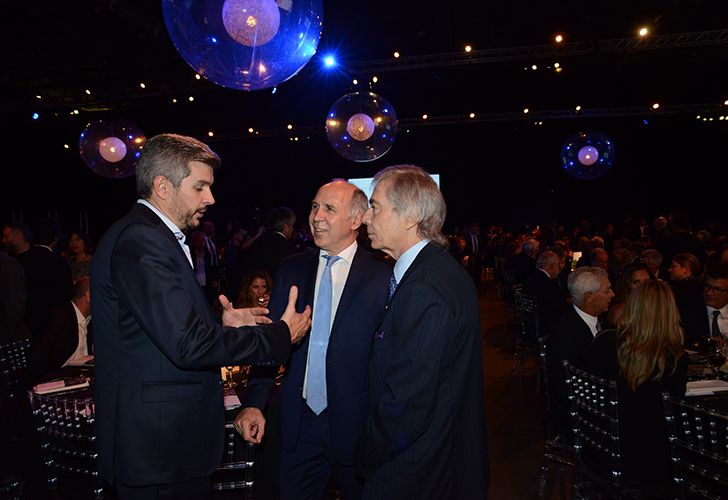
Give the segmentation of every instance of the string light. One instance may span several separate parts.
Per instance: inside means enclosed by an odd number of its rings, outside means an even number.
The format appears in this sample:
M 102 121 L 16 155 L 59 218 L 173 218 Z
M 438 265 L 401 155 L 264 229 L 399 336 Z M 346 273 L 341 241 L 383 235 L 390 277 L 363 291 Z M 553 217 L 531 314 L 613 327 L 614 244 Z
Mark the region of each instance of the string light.
M 400 57 L 400 53 L 397 51 L 396 50 L 393 54 L 394 59 L 395 58 L 399 58 Z
M 655 103 L 652 105 L 652 109 L 655 110 L 659 109 L 660 105 L 659 103 Z
M 475 118 L 475 113 L 470 112 L 472 113 L 469 114 L 469 118 Z
M 564 38 L 561 34 L 557 34 L 554 39 L 556 43 L 562 43 L 564 39 Z
M 640 37 L 644 37 L 648 35 L 649 34 L 649 30 L 645 27 L 643 27 L 639 29 L 638 33 Z
M 201 78 L 202 77 L 198 74 L 195 74 L 195 78 L 196 80 L 200 80 Z
M 288 124 L 287 127 L 288 130 L 292 130 L 293 129 L 293 125 L 292 124 Z
M 428 115 L 427 114 L 423 114 L 422 116 L 422 120 L 426 120 L 428 119 Z
M 143 83 L 140 83 L 140 87 L 143 89 L 147 88 L 146 87 L 145 83 L 141 82 Z
M 472 50 L 472 46 L 470 45 L 466 45 L 465 47 L 465 51 L 466 53 L 470 53 Z
M 213 137 L 214 135 L 213 131 L 208 131 L 207 135 L 210 137 Z
M 87 95 L 91 95 L 91 91 L 88 89 L 86 89 L 85 92 Z
M 248 127 L 248 132 L 251 133 L 255 132 L 254 131 L 254 128 L 250 127 L 249 129 Z

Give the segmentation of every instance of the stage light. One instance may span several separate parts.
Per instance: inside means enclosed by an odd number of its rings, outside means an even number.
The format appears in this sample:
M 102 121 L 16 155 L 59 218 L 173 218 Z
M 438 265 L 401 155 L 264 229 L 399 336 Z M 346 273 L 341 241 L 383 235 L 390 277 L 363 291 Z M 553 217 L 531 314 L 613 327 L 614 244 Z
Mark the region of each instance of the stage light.
M 34 120 L 38 120 L 40 115 L 38 114 L 40 113 L 34 112 L 32 115 L 32 119 Z
M 330 55 L 328 55 L 324 57 L 324 63 L 327 68 L 331 68 L 336 66 L 337 62 L 334 56 Z

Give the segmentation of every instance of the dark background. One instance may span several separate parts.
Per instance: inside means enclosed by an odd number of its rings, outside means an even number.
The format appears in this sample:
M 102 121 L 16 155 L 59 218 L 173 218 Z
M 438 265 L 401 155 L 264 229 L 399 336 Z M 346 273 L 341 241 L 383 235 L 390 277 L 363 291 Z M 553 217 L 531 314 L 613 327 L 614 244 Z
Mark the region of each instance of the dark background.
M 89 171 L 78 154 L 78 134 L 90 120 L 122 118 L 135 122 L 149 137 L 164 131 L 193 135 L 211 144 L 224 160 L 213 190 L 218 202 L 209 213 L 219 223 L 230 215 L 251 223 L 260 211 L 280 204 L 292 207 L 302 219 L 317 187 L 331 177 L 369 177 L 387 165 L 412 162 L 441 175 L 441 187 L 449 206 L 449 227 L 473 218 L 484 224 L 542 223 L 552 215 L 571 224 L 584 216 L 596 223 L 620 220 L 626 212 L 651 218 L 674 208 L 685 208 L 696 222 L 725 218 L 727 176 L 726 153 L 728 130 L 727 82 L 728 43 L 645 51 L 633 50 L 573 56 L 509 60 L 461 66 L 444 63 L 425 69 L 377 73 L 379 83 L 370 84 L 371 75 L 350 68 L 363 61 L 391 58 L 394 49 L 406 56 L 461 52 L 467 42 L 476 50 L 552 44 L 554 33 L 563 32 L 570 43 L 634 37 L 639 25 L 649 25 L 653 36 L 728 28 L 728 2 L 689 0 L 623 2 L 591 1 L 364 2 L 324 1 L 324 26 L 318 53 L 300 73 L 277 88 L 245 93 L 194 80 L 194 72 L 175 51 L 164 26 L 161 3 L 155 0 L 16 3 L 3 17 L 2 136 L 4 154 L 0 222 L 52 213 L 68 228 L 78 225 L 80 214 L 87 214 L 91 233 L 97 235 L 135 201 L 134 179 L 108 180 Z M 400 119 L 399 134 L 391 150 L 377 161 L 356 164 L 341 157 L 328 145 L 322 126 L 328 108 L 348 91 L 369 89 L 390 100 Z M 598 130 L 612 137 L 617 152 L 614 167 L 597 181 L 578 181 L 561 170 L 560 149 L 566 138 L 578 130 Z M 467 116 L 471 111 L 482 117 L 504 112 L 502 120 L 423 125 L 419 117 Z M 603 110 L 597 116 L 539 117 L 542 112 L 575 108 Z M 334 49 L 343 65 L 334 72 L 322 72 L 318 56 Z M 685 112 L 650 112 L 652 102 L 661 102 L 664 110 L 689 105 Z M 644 113 L 621 113 L 616 108 L 644 108 Z M 254 139 L 245 132 L 250 125 L 263 133 Z M 561 74 L 552 70 L 554 61 L 563 65 Z M 533 111 L 527 117 L 519 113 L 525 106 Z M 291 133 L 284 131 L 287 122 L 296 125 Z M 148 91 L 138 89 L 143 80 Z

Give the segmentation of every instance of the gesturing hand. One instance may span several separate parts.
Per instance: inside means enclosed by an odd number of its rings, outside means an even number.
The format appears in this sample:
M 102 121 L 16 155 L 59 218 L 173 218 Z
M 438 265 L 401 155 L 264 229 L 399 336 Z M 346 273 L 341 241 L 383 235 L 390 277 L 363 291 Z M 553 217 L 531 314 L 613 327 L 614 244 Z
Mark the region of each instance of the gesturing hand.
M 232 304 L 225 295 L 220 295 L 219 299 L 223 309 L 222 322 L 224 326 L 238 327 L 243 326 L 250 326 L 258 324 L 268 324 L 273 322 L 265 316 L 270 312 L 267 308 L 261 307 L 235 309 Z
M 298 288 L 294 285 L 290 287 L 289 296 L 289 302 L 281 318 L 289 327 L 291 338 L 291 342 L 295 344 L 301 340 L 308 331 L 311 325 L 311 308 L 307 305 L 302 313 L 297 313 L 295 308 L 298 292 Z

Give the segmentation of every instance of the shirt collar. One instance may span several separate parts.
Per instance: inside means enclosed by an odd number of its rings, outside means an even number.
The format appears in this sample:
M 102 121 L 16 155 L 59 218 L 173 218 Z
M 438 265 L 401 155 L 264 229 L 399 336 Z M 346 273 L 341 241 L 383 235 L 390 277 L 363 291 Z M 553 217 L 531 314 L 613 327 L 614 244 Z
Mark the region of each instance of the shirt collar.
M 577 313 L 585 322 L 589 327 L 594 336 L 598 331 L 598 317 L 590 315 L 579 308 L 579 307 L 575 305 L 573 306 Z
M 137 202 L 146 206 L 154 212 L 162 221 L 173 233 L 180 243 L 185 243 L 186 238 L 184 234 L 178 226 L 177 226 L 157 208 L 151 203 L 144 199 L 138 199 Z
M 422 249 L 429 243 L 429 239 L 422 239 L 404 252 L 396 262 L 393 270 L 397 283 L 399 284 L 404 275 Z
M 355 239 L 349 246 L 344 249 L 337 255 L 343 260 L 350 264 L 352 263 L 355 254 L 358 247 L 358 243 Z M 329 256 L 330 254 L 323 250 L 320 250 L 320 257 Z

